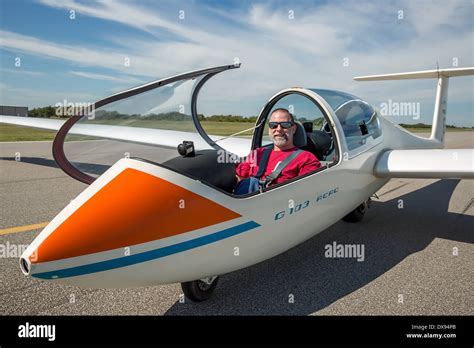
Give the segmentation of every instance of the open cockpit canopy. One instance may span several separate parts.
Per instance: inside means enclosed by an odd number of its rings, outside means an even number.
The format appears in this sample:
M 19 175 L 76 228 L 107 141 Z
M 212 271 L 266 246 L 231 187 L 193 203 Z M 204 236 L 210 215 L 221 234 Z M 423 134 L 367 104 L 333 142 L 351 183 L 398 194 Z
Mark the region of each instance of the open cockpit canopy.
M 242 156 L 250 149 L 250 139 L 223 139 L 223 135 L 215 136 L 209 135 L 204 131 L 196 111 L 196 100 L 200 89 L 209 78 L 221 72 L 240 67 L 236 64 L 217 67 L 194 71 L 155 81 L 118 93 L 96 102 L 88 113 L 70 118 L 59 131 L 55 141 L 53 151 L 56 161 L 68 174 L 81 181 L 90 183 L 122 157 L 135 157 L 158 163 L 165 161 L 178 155 L 175 147 L 184 141 L 193 141 L 196 149 L 204 149 L 221 148 L 214 142 L 220 140 L 230 151 L 234 150 Z

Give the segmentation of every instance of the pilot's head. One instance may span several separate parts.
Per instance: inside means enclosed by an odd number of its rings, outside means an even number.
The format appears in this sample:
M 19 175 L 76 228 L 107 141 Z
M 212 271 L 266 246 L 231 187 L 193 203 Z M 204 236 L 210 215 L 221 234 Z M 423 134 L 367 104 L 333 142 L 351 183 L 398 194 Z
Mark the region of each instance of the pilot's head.
M 274 110 L 271 114 L 269 122 L 269 135 L 273 142 L 275 146 L 275 150 L 285 150 L 290 149 L 294 147 L 293 138 L 296 131 L 297 127 L 294 122 L 294 119 L 292 115 L 287 109 L 280 108 Z

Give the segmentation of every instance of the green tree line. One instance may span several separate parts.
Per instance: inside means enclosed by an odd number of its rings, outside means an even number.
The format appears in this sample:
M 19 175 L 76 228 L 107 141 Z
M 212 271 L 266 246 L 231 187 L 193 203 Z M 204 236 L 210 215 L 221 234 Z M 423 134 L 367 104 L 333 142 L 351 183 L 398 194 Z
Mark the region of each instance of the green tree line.
M 431 128 L 431 125 L 429 125 L 422 123 L 412 124 L 408 124 L 400 123 L 399 125 L 404 128 Z M 473 127 L 458 127 L 454 125 L 450 125 L 448 124 L 447 123 L 446 128 L 464 128 L 468 129 Z
M 148 114 L 143 116 L 139 114 L 130 114 L 120 113 L 116 111 L 98 110 L 95 114 L 96 119 L 102 119 L 106 120 L 115 119 L 120 119 L 139 118 L 145 120 L 157 120 L 182 121 L 191 120 L 190 115 L 177 112 L 172 112 L 156 114 Z M 219 115 L 205 116 L 202 114 L 198 114 L 199 121 L 204 122 L 242 122 L 255 123 L 257 119 L 257 116 L 246 117 L 228 114 L 229 115 Z M 56 108 L 52 106 L 34 108 L 28 111 L 28 117 L 53 118 L 57 118 L 56 112 Z M 423 123 L 411 124 L 407 124 L 401 123 L 400 126 L 406 128 L 431 128 L 431 126 Z M 312 121 L 315 126 L 322 126 L 324 119 L 322 117 Z M 301 122 L 306 122 L 310 121 L 303 117 L 295 117 L 295 119 Z M 458 127 L 448 124 L 445 128 L 473 128 L 471 127 Z M 62 116 L 62 118 L 66 118 L 70 116 Z

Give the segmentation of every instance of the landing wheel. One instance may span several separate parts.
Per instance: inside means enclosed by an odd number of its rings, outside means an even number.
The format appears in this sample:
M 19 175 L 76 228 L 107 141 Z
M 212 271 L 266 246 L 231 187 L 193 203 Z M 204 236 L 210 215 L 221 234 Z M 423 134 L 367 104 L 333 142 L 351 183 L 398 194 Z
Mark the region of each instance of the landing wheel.
M 209 299 L 211 296 L 214 290 L 217 285 L 219 277 L 215 275 L 214 277 L 210 277 L 202 279 L 186 282 L 181 283 L 181 285 L 184 295 L 189 299 L 195 302 L 201 302 Z
M 369 197 L 369 199 L 360 205 L 354 210 L 348 214 L 344 217 L 343 216 L 343 221 L 354 223 L 359 222 L 364 218 L 365 214 L 369 207 L 371 203 L 371 199 Z

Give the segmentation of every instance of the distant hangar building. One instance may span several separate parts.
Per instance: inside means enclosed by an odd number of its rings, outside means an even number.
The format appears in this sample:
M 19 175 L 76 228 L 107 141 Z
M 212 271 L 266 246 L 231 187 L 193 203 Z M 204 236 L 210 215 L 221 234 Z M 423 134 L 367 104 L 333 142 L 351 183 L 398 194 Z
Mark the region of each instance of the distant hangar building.
M 0 105 L 0 115 L 13 116 L 18 116 L 27 117 L 28 115 L 28 107 L 18 106 L 8 106 Z

